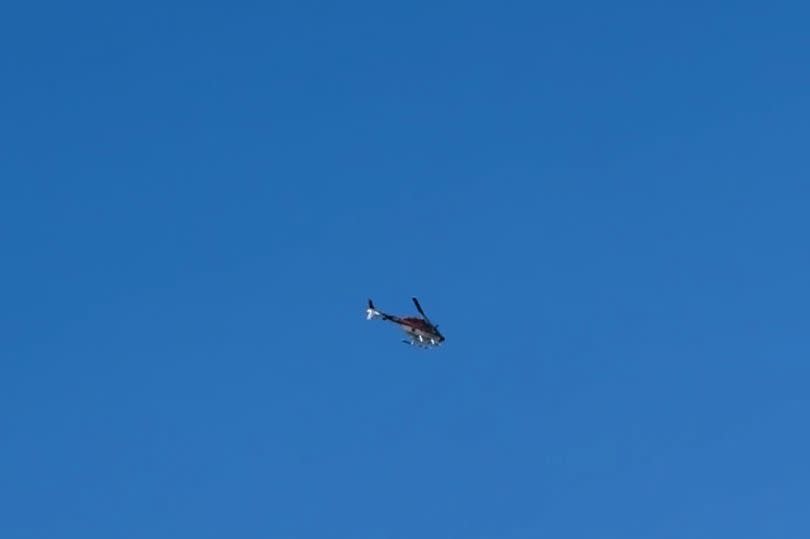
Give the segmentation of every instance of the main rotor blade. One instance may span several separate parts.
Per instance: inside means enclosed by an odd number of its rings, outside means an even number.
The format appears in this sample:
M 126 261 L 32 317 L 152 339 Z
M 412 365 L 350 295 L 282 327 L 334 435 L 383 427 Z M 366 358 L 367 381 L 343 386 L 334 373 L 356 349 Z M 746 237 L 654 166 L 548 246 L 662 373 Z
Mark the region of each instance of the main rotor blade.
M 427 322 L 433 325 L 432 323 L 424 312 L 417 298 L 413 296 L 412 300 L 416 307 L 419 312 Z

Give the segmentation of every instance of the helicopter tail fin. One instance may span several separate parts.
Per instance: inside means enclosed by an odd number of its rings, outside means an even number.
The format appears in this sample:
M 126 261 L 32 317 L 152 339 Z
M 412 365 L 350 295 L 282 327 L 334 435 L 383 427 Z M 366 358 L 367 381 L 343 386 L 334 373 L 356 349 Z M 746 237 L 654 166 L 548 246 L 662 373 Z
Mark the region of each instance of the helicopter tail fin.
M 366 311 L 367 315 L 367 320 L 370 320 L 376 317 L 379 317 L 381 313 L 377 311 L 371 299 L 369 299 L 368 302 L 368 307 Z

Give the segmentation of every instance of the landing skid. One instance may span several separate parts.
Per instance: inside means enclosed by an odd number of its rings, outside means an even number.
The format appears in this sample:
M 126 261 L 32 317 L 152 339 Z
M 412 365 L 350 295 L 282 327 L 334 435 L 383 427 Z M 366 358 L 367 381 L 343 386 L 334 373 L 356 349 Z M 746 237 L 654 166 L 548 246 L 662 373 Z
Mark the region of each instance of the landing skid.
M 438 346 L 439 342 L 438 344 L 433 338 L 428 340 L 415 338 L 416 339 L 403 339 L 402 342 L 409 345 L 424 348 L 429 348 Z

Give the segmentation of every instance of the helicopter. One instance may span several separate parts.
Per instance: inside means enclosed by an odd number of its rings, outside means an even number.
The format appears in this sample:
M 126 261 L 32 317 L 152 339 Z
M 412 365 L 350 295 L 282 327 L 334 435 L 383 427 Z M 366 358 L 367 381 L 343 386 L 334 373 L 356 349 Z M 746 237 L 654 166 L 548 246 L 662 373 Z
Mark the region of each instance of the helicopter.
M 425 314 L 417 298 L 413 296 L 412 300 L 421 316 L 422 317 L 401 317 L 384 313 L 376 309 L 372 300 L 368 299 L 367 320 L 377 319 L 392 322 L 398 325 L 405 331 L 408 336 L 408 340 L 403 340 L 404 343 L 427 348 L 438 346 L 445 341 L 445 338 L 439 330 L 438 325 L 434 325 Z

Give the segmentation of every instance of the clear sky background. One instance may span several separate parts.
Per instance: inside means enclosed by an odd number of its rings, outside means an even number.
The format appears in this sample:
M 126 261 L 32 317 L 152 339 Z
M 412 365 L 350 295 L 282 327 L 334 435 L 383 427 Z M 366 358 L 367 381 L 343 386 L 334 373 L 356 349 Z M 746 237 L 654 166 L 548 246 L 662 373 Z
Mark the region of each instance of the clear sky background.
M 0 535 L 3 539 L 350 538 L 798 539 L 810 537 L 810 336 L 810 153 L 810 8 L 806 2 L 442 2 L 285 2 L 16 2 L 0 10 L 0 242 Z M 422 351 L 404 345 L 396 328 L 363 318 L 367 297 L 391 313 L 411 313 L 414 294 L 448 337 L 441 350 Z

